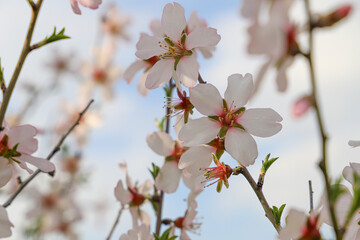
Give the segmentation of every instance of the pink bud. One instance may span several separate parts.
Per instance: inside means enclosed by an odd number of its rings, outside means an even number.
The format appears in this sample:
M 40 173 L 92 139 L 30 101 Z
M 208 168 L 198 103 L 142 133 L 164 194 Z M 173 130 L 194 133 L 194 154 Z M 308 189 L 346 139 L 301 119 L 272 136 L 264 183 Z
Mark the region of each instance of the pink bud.
M 313 100 L 312 96 L 308 96 L 308 95 L 302 97 L 295 102 L 292 109 L 292 115 L 296 118 L 298 118 L 302 116 L 309 110 L 312 105 L 313 107 Z
M 351 10 L 352 10 L 352 6 L 349 4 L 347 5 L 346 5 L 339 7 L 336 11 L 335 9 L 334 15 L 335 13 L 338 17 L 339 18 L 341 19 L 347 17 Z

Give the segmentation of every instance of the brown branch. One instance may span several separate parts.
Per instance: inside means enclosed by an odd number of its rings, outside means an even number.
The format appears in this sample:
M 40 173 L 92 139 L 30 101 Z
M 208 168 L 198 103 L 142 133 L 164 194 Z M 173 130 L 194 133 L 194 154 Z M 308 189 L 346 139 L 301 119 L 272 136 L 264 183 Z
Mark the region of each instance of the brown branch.
M 91 100 L 81 113 L 79 113 L 79 116 L 75 123 L 74 123 L 62 137 L 57 144 L 49 154 L 46 159 L 50 161 L 53 156 L 59 151 L 61 146 L 67 137 L 79 123 L 82 117 L 94 101 L 95 100 Z M 41 170 L 37 169 L 34 173 L 21 183 L 17 190 L 16 190 L 2 206 L 6 208 L 10 205 L 23 189 L 40 173 L 41 173 Z M 54 172 L 48 174 L 54 175 Z
M 206 84 L 207 82 L 203 80 L 203 79 L 200 73 L 198 75 L 198 82 L 202 84 Z
M 121 216 L 124 209 L 124 206 L 122 205 L 117 215 L 110 231 L 106 239 L 106 240 L 110 240 L 113 233 L 115 229 L 119 222 L 120 216 Z
M 265 215 L 270 221 L 278 233 L 281 229 L 281 226 L 277 224 L 275 218 L 267 201 L 263 193 L 261 188 L 259 188 L 257 184 L 252 177 L 245 166 L 241 165 L 240 166 L 234 169 L 233 170 L 233 175 L 237 175 L 242 174 L 246 179 L 247 180 L 257 196 L 265 212 Z
M 312 184 L 311 180 L 308 181 L 309 185 L 309 189 L 310 205 L 310 209 L 309 213 L 312 213 L 314 208 L 313 205 L 313 193 L 314 193 L 312 189 Z

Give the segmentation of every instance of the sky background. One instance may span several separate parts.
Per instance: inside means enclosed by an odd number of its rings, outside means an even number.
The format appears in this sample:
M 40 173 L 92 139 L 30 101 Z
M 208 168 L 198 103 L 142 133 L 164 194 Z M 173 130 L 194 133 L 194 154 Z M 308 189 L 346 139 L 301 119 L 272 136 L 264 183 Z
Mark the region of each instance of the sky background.
M 156 130 L 154 119 L 163 117 L 163 90 L 152 90 L 146 98 L 139 96 L 136 90 L 137 75 L 133 84 L 129 85 L 121 78 L 115 85 L 116 97 L 105 105 L 95 103 L 94 108 L 100 108 L 105 124 L 91 132 L 88 144 L 84 152 L 84 168 L 91 173 L 87 184 L 81 189 L 78 201 L 85 210 L 84 221 L 76 226 L 81 239 L 104 239 L 108 233 L 120 206 L 112 193 L 118 180 L 125 177 L 118 167 L 118 163 L 126 161 L 132 178 L 140 182 L 151 177 L 147 169 L 153 162 L 162 166 L 163 159 L 148 148 L 145 141 L 146 135 Z M 275 89 L 275 71 L 269 71 L 258 94 L 246 107 L 272 107 L 283 117 L 283 130 L 272 138 L 256 138 L 260 157 L 249 170 L 257 180 L 262 160 L 269 153 L 280 158 L 270 169 L 265 178 L 264 193 L 270 205 L 280 206 L 286 202 L 284 217 L 291 207 L 309 211 L 308 180 L 312 180 L 315 205 L 323 193 L 323 184 L 320 172 L 316 165 L 320 157 L 320 140 L 316 124 L 315 114 L 311 111 L 301 119 L 294 119 L 291 115 L 292 102 L 310 91 L 309 72 L 305 60 L 298 56 L 289 72 L 289 89 L 280 95 Z M 359 115 L 360 90 L 360 22 L 359 3 L 354 0 L 348 0 L 355 7 L 349 18 L 332 28 L 316 31 L 314 49 L 316 75 L 318 79 L 320 104 L 328 136 L 329 167 L 332 177 L 340 176 L 343 168 L 350 162 L 359 162 L 360 149 L 352 149 L 347 145 L 348 139 L 360 139 Z M 232 176 L 230 180 L 230 187 L 218 194 L 212 186 L 198 196 L 198 221 L 202 223 L 200 234 L 192 234 L 192 239 L 276 239 L 276 232 L 266 217 L 255 194 L 242 176 Z M 200 72 L 204 80 L 215 85 L 222 94 L 227 87 L 227 77 L 234 73 L 251 73 L 255 76 L 265 58 L 250 56 L 246 53 L 247 36 L 246 31 L 247 21 L 239 15 L 240 1 L 179 0 L 188 17 L 193 10 L 198 11 L 198 16 L 207 20 L 209 26 L 216 28 L 222 38 L 212 59 L 200 61 Z M 75 52 L 78 60 L 91 60 L 91 48 L 96 44 L 100 17 L 111 1 L 104 1 L 99 10 L 95 11 L 82 8 L 83 15 L 79 16 L 72 12 L 69 1 L 44 0 L 33 39 L 37 41 L 52 33 L 54 25 L 60 30 L 63 26 L 71 39 L 53 44 L 31 53 L 25 64 L 19 80 L 46 84 L 52 73 L 46 66 L 56 50 L 65 54 Z M 6 79 L 10 78 L 20 52 L 30 16 L 30 9 L 24 0 L 0 1 L 0 56 Z M 154 18 L 161 18 L 163 6 L 169 1 L 115 1 L 123 13 L 131 17 L 132 21 L 127 30 L 131 38 L 130 42 L 120 41 L 115 62 L 124 69 L 135 60 L 135 45 L 141 32 L 149 32 L 149 21 Z M 63 101 L 76 102 L 77 96 L 72 76 L 63 76 L 61 88 L 40 102 L 37 110 L 28 115 L 28 122 L 37 126 L 45 126 L 58 120 L 62 114 L 59 108 Z M 188 190 L 181 184 L 177 193 L 165 196 L 163 216 L 175 218 L 184 214 Z M 14 239 L 22 239 L 19 234 L 24 217 L 24 211 L 29 208 L 25 193 L 9 209 L 9 216 L 14 225 Z M 333 0 L 310 1 L 314 11 L 324 13 L 344 2 Z M 112 239 L 116 239 L 131 227 L 129 214 L 125 213 L 121 218 L 120 223 Z M 292 11 L 295 21 L 301 24 L 304 20 L 304 1 L 295 1 Z M 10 104 L 10 111 L 17 111 L 24 98 L 24 92 L 17 88 Z M 38 156 L 45 156 L 50 146 L 47 138 L 40 138 Z M 93 211 L 94 204 L 99 202 L 106 206 L 106 210 L 100 214 Z M 30 184 L 39 185 L 50 180 L 46 177 L 38 179 Z M 235 161 L 225 157 L 227 164 L 235 167 Z M 148 212 L 152 215 L 151 208 L 147 205 Z

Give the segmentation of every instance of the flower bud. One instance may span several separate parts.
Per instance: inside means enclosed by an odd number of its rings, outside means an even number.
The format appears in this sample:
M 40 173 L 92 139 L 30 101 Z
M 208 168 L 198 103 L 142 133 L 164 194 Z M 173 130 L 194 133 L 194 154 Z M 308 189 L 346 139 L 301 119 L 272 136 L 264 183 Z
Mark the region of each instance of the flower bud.
M 329 27 L 335 24 L 341 20 L 347 17 L 351 10 L 352 10 L 352 6 L 349 4 L 348 4 L 340 7 L 326 15 L 322 15 L 316 20 L 312 24 L 314 28 L 317 27 Z

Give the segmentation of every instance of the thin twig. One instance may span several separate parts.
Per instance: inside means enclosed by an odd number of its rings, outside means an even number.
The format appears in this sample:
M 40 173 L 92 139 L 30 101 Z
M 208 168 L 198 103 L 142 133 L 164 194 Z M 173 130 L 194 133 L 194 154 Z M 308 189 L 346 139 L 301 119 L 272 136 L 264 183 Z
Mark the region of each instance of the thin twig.
M 331 185 L 329 175 L 328 177 L 327 160 L 327 151 L 326 149 L 328 136 L 326 135 L 324 125 L 320 111 L 320 108 L 318 103 L 317 90 L 314 66 L 312 54 L 313 52 L 313 29 L 314 31 L 313 24 L 312 13 L 311 13 L 309 0 L 305 0 L 305 4 L 308 21 L 308 26 L 309 36 L 308 41 L 309 47 L 308 54 L 305 55 L 308 62 L 310 71 L 313 101 L 313 106 L 315 110 L 317 119 L 318 126 L 321 137 L 321 148 L 322 156 L 320 161 L 319 166 L 324 176 L 327 197 L 329 205 L 329 210 L 335 234 L 337 240 L 341 240 L 343 238 L 342 234 L 339 230 L 338 224 L 334 208 L 334 202 L 330 198 Z
M 198 82 L 202 84 L 206 84 L 207 82 L 203 80 L 203 79 L 200 73 L 198 75 Z
M 46 159 L 50 161 L 53 156 L 59 151 L 61 146 L 67 137 L 79 123 L 82 117 L 94 101 L 95 100 L 91 100 L 81 113 L 79 113 L 79 116 L 75 123 L 74 123 L 62 137 L 47 157 Z M 2 206 L 6 208 L 7 207 L 11 204 L 21 191 L 41 172 L 43 172 L 41 170 L 37 169 L 34 173 L 21 183 L 16 191 L 9 198 Z
M 267 201 L 263 193 L 261 188 L 259 188 L 257 184 L 252 177 L 245 166 L 241 165 L 240 166 L 233 170 L 233 174 L 236 175 L 242 174 L 246 179 L 247 180 L 257 196 L 265 212 L 265 216 L 268 218 L 278 233 L 281 229 L 281 226 L 277 224 L 275 218 Z
M 309 213 L 312 213 L 314 208 L 313 207 L 313 193 L 314 193 L 312 189 L 312 184 L 311 180 L 308 181 L 309 185 L 309 189 L 310 205 L 310 209 Z
M 3 122 L 11 96 L 16 84 L 24 63 L 26 58 L 29 53 L 29 49 L 35 26 L 38 16 L 43 0 L 38 0 L 34 7 L 30 2 L 29 2 L 32 7 L 32 13 L 30 22 L 25 40 L 23 46 L 21 53 L 14 71 L 8 86 L 6 89 L 5 94 L 3 94 L 3 100 L 0 109 L 0 126 L 3 126 Z M 3 130 L 3 128 L 0 129 Z
M 119 222 L 120 216 L 121 216 L 124 209 L 124 206 L 122 205 L 116 217 L 111 229 L 106 239 L 106 240 L 110 240 L 113 233 L 115 229 Z

